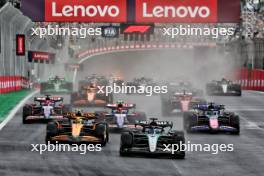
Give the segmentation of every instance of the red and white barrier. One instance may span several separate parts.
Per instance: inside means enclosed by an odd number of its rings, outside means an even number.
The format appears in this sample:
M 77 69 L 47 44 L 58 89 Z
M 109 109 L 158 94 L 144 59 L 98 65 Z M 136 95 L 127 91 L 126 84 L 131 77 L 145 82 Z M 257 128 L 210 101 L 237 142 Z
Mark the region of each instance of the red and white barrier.
M 23 89 L 28 88 L 29 81 L 25 78 L 21 76 L 0 76 L 0 94 L 5 93 L 7 93 L 17 91 Z
M 264 91 L 264 70 L 259 69 L 255 69 L 251 70 L 246 68 L 243 68 L 243 69 L 236 71 L 236 78 L 237 82 L 241 84 L 243 90 L 251 90 Z

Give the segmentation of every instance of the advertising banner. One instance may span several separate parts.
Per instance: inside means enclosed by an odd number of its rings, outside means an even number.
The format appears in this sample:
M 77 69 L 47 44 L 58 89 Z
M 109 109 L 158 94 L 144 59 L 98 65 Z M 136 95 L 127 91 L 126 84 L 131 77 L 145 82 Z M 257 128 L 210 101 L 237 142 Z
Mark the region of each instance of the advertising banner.
M 194 0 L 103 0 L 105 1 L 97 0 L 82 1 L 66 0 L 22 0 L 22 5 L 21 9 L 23 13 L 34 21 L 61 22 L 95 22 L 99 23 L 103 22 L 120 23 L 126 22 L 133 23 L 235 23 L 239 22 L 240 16 L 240 0 Z

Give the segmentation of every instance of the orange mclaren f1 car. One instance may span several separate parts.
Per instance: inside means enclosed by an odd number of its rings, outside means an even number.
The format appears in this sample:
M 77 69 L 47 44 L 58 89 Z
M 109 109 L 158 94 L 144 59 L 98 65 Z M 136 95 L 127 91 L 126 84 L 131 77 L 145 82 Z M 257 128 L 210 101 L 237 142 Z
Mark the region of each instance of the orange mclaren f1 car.
M 103 146 L 105 146 L 109 139 L 108 124 L 102 121 L 98 115 L 94 113 L 85 113 L 78 111 L 80 112 L 72 113 L 72 112 L 65 115 L 63 119 L 57 120 L 52 121 L 47 124 L 46 141 L 46 143 L 51 142 L 49 143 L 53 143 L 57 141 L 60 143 L 93 143 L 100 144 Z

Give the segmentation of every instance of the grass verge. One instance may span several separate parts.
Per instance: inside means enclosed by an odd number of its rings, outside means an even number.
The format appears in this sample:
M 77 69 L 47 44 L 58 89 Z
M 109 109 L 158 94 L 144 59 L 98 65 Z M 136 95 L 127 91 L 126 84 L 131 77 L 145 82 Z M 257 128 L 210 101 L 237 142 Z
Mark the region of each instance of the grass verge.
M 28 90 L 20 90 L 20 91 L 8 93 L 6 94 L 0 94 L 0 123 L 2 122 L 13 108 L 30 93 L 32 92 Z

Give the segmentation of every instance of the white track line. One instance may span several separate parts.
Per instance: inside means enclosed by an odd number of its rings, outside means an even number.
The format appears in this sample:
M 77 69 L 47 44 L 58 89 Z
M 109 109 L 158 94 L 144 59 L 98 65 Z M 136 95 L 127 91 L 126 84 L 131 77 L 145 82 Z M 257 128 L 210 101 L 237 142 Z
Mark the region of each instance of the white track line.
M 27 101 L 34 95 L 40 91 L 38 90 L 37 90 L 33 92 L 27 96 L 21 101 L 20 102 L 17 106 L 16 104 L 16 107 L 11 110 L 11 111 L 5 119 L 5 120 L 0 123 L 0 132 L 4 126 L 13 118 L 18 111 L 26 102 Z
M 251 121 L 246 118 L 243 116 L 242 116 L 238 113 L 239 116 L 242 121 L 240 121 L 241 126 L 245 129 L 252 129 L 261 130 L 263 131 L 264 129 L 259 126 L 260 123 Z

